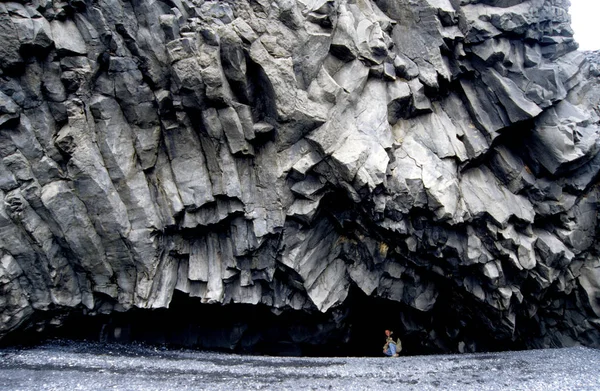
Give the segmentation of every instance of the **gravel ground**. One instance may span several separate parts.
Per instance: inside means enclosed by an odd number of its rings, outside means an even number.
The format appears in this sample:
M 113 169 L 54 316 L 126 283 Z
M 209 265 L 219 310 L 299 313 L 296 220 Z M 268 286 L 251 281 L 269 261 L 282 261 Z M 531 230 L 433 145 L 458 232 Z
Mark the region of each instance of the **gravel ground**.
M 91 343 L 55 342 L 33 348 L 0 350 L 0 390 L 120 390 L 124 391 L 217 390 L 407 390 L 540 390 L 544 391 L 559 390 L 600 390 L 600 350 L 578 348 L 516 352 L 386 358 L 291 358 L 252 356 L 199 352 L 190 350 L 169 350 L 137 345 L 107 345 Z

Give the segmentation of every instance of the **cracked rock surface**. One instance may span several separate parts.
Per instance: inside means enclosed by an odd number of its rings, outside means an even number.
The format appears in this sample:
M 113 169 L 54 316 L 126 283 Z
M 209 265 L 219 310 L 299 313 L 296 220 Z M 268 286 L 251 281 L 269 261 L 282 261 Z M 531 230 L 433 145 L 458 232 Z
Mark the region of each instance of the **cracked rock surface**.
M 473 351 L 492 348 L 600 345 L 600 265 L 597 239 L 598 174 L 600 170 L 599 55 L 579 52 L 570 27 L 567 0 L 247 0 L 225 1 L 181 0 L 35 0 L 0 4 L 0 338 L 62 325 L 71 314 L 102 315 L 168 308 L 176 293 L 198 303 L 226 308 L 245 305 L 265 307 L 274 314 L 304 313 L 312 327 L 292 327 L 279 340 L 296 345 L 343 344 L 358 336 L 351 320 L 355 300 L 384 300 L 399 309 L 386 319 L 400 334 L 415 337 L 414 350 Z M 249 335 L 245 326 L 213 340 L 214 348 L 249 349 L 265 337 L 259 332 Z

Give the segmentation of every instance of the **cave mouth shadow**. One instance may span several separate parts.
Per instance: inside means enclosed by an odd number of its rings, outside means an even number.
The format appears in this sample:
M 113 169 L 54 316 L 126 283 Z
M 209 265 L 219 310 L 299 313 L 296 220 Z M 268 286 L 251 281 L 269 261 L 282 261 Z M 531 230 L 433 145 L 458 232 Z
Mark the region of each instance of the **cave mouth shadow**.
M 35 345 L 53 339 L 76 341 L 86 341 L 116 344 L 140 343 L 176 349 L 181 348 L 255 355 L 319 357 L 381 357 L 385 339 L 384 330 L 389 329 L 395 330 L 395 337 L 402 338 L 404 349 L 412 354 L 422 353 L 412 347 L 409 340 L 404 341 L 400 315 L 407 308 L 402 304 L 388 300 L 369 297 L 353 286 L 344 304 L 325 313 L 313 311 L 284 310 L 277 314 L 267 305 L 231 304 L 202 304 L 199 298 L 192 298 L 176 290 L 169 309 L 133 309 L 126 312 L 116 312 L 92 315 L 79 311 L 69 313 L 60 327 L 46 326 L 43 331 L 31 327 L 9 334 L 2 342 L 2 346 L 21 345 Z M 41 317 L 49 314 L 37 313 Z

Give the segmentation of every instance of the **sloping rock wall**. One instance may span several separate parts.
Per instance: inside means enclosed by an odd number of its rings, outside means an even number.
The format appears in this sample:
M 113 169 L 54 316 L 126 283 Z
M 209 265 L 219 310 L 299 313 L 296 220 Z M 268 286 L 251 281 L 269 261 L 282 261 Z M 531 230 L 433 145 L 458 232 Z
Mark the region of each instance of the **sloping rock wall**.
M 263 305 L 275 312 L 328 313 L 331 327 L 301 337 L 306 343 L 319 343 L 350 325 L 341 309 L 352 308 L 352 291 L 402 304 L 400 313 L 391 315 L 399 330 L 441 350 L 477 350 L 480 340 L 519 341 L 523 347 L 566 346 L 578 343 L 600 346 L 600 265 L 597 241 L 598 175 L 600 164 L 598 61 L 575 49 L 565 0 L 241 0 L 235 1 L 151 0 L 0 2 L 0 338 L 20 329 L 60 325 L 69 313 L 103 314 L 168 307 L 176 290 L 206 305 Z

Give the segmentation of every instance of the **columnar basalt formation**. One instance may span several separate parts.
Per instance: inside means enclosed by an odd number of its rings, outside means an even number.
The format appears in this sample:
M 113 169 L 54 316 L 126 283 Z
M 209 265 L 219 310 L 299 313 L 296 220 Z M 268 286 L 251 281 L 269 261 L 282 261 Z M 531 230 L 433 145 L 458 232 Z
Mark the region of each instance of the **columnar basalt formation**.
M 302 314 L 315 329 L 289 327 L 288 342 L 306 344 L 343 343 L 356 336 L 350 316 L 356 300 L 385 300 L 394 311 L 382 316 L 404 335 L 416 335 L 420 344 L 441 351 L 479 350 L 490 347 L 600 346 L 600 266 L 597 239 L 598 174 L 600 170 L 599 65 L 595 55 L 578 52 L 570 29 L 567 0 L 131 0 L 37 0 L 0 3 L 0 337 L 7 339 L 24 329 L 58 326 L 71 314 L 107 314 L 168 308 L 176 291 L 191 302 L 232 309 L 243 304 L 264 308 L 279 316 Z M 212 347 L 252 347 L 252 342 L 241 327 Z

